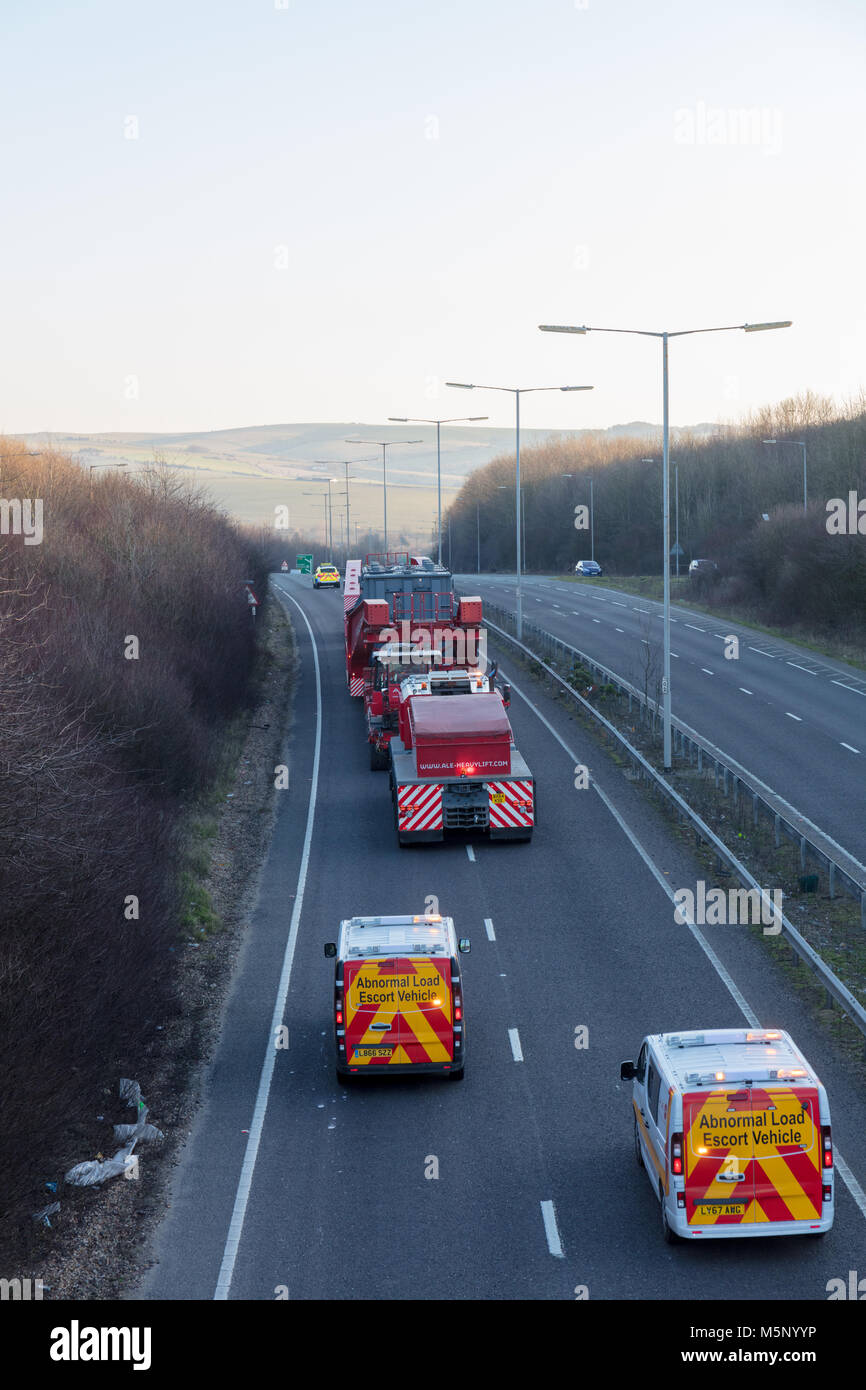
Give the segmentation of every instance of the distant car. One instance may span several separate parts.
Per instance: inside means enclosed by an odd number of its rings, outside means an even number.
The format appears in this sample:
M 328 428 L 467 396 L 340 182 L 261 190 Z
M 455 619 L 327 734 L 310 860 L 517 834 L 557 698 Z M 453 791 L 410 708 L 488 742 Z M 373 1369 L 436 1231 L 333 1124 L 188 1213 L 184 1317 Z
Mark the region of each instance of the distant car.
M 334 565 L 328 564 L 323 564 L 318 566 L 314 574 L 313 581 L 313 589 L 321 587 L 340 587 L 340 574 L 338 569 Z
M 711 560 L 707 559 L 694 559 L 690 562 L 689 569 L 689 575 L 710 574 L 717 572 L 718 568 L 717 564 Z
M 604 573 L 599 563 L 593 560 L 580 560 L 575 567 L 575 575 L 599 577 Z

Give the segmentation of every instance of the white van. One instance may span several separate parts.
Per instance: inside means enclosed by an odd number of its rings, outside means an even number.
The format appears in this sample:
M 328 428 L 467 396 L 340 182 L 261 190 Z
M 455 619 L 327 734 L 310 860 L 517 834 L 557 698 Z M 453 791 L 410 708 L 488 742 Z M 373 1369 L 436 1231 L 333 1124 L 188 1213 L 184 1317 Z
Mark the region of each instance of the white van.
M 664 1240 L 810 1234 L 822 1235 L 832 1227 L 834 1212 L 833 1156 L 829 1107 L 824 1087 L 789 1035 L 779 1030 L 726 1029 L 652 1035 L 645 1038 L 637 1060 L 621 1064 L 621 1080 L 632 1082 L 635 1155 L 660 1202 Z

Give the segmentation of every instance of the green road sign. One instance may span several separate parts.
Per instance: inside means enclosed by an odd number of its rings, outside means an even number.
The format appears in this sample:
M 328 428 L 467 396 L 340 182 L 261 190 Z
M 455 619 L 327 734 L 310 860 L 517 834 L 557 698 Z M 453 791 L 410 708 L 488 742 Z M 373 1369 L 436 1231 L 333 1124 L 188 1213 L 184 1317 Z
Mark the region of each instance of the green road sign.
M 309 555 L 297 555 L 297 569 L 303 574 L 312 574 L 313 564 L 313 556 Z

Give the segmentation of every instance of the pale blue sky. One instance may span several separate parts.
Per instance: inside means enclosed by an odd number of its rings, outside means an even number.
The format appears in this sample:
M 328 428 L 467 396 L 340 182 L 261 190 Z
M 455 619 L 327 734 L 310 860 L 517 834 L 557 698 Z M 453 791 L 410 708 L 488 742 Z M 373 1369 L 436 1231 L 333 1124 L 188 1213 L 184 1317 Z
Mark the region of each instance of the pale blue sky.
M 660 350 L 645 340 L 600 335 L 570 339 L 537 333 L 540 321 L 671 330 L 786 317 L 795 321 L 786 332 L 687 339 L 671 347 L 673 423 L 720 419 L 809 388 L 841 397 L 865 385 L 863 130 L 866 126 L 865 11 L 859 0 L 647 4 L 644 0 L 470 0 L 432 5 L 256 0 L 95 0 L 72 6 L 6 2 L 2 23 L 3 312 L 0 339 L 0 430 L 204 430 L 259 423 L 487 413 L 499 425 L 513 417 L 509 398 L 446 390 L 446 378 L 517 386 L 594 383 L 592 394 L 536 396 L 524 405 L 527 426 L 574 427 L 660 418 Z

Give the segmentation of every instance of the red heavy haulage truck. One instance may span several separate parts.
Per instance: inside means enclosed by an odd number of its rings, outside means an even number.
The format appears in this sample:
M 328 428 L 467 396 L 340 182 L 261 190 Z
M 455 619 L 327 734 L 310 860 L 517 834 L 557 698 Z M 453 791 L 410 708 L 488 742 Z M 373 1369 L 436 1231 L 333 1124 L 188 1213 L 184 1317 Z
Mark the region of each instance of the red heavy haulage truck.
M 450 573 L 442 567 L 413 562 L 407 554 L 395 553 L 348 562 L 344 594 L 347 672 L 349 694 L 363 698 L 372 769 L 389 769 L 397 833 L 400 845 L 442 839 L 448 830 L 483 830 L 493 838 L 530 840 L 535 821 L 535 780 L 514 744 L 506 709 L 508 692 L 500 693 L 484 669 L 481 599 L 454 596 Z

